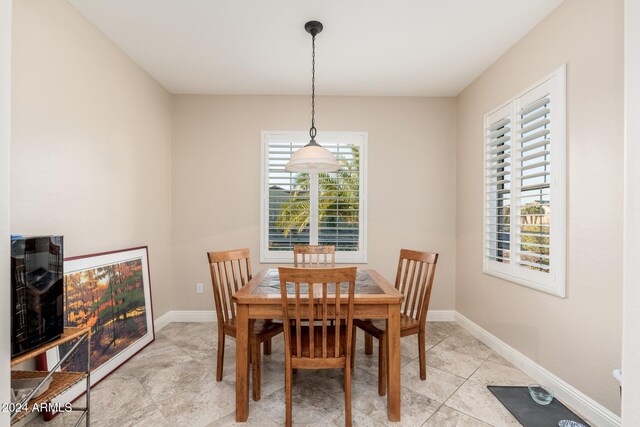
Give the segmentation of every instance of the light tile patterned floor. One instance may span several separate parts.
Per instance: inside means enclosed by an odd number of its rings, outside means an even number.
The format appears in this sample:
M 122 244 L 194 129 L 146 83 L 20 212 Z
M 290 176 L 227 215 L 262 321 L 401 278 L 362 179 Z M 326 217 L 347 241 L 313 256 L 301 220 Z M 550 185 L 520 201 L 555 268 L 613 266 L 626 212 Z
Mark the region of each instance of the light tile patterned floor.
M 453 322 L 429 322 L 427 329 L 427 381 L 419 379 L 417 339 L 413 336 L 401 340 L 402 386 L 402 423 L 388 423 L 386 415 L 386 398 L 377 394 L 377 343 L 374 339 L 374 356 L 364 355 L 363 332 L 358 330 L 356 365 L 353 375 L 353 421 L 355 426 L 374 426 L 391 425 L 437 427 L 492 426 L 496 427 L 520 425 L 487 389 L 486 384 L 525 385 L 535 382 Z M 223 382 L 215 382 L 215 360 L 217 337 L 215 323 L 173 323 L 158 332 L 156 341 L 95 387 L 92 391 L 92 426 L 235 426 L 235 341 L 227 338 Z M 293 420 L 296 426 L 344 426 L 344 402 L 341 370 L 299 371 L 294 378 Z M 238 426 L 283 426 L 285 416 L 283 339 L 281 334 L 273 343 L 273 355 L 263 357 L 262 398 L 259 402 L 251 401 L 249 421 Z M 77 414 L 65 414 L 46 424 L 38 418 L 29 423 L 29 427 L 74 425 Z

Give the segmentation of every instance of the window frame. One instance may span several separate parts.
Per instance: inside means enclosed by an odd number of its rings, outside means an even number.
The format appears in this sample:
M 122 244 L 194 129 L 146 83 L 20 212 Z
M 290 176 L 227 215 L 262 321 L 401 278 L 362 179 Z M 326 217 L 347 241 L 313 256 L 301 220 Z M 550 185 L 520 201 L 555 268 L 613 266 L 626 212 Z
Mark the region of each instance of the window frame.
M 566 158 L 566 64 L 562 66 L 541 80 L 484 115 L 482 144 L 483 150 L 482 160 L 483 188 L 483 216 L 482 238 L 483 273 L 563 298 L 566 296 L 566 253 L 567 213 L 566 180 L 567 167 Z M 517 250 L 520 244 L 517 228 L 519 212 L 516 203 L 521 194 L 516 161 L 518 147 L 517 126 L 518 114 L 519 110 L 548 86 L 551 103 L 550 184 L 550 227 L 549 240 L 550 268 L 548 273 L 533 270 L 517 265 Z M 511 121 L 511 154 L 509 158 L 511 163 L 510 212 L 510 260 L 508 264 L 490 260 L 487 254 L 489 229 L 488 218 L 489 200 L 488 181 L 486 169 L 488 160 L 487 144 L 489 136 L 488 131 L 492 116 L 499 116 L 502 111 Z
M 268 224 L 269 216 L 269 143 L 278 137 L 290 141 L 307 143 L 309 138 L 308 131 L 261 131 L 260 170 L 260 263 L 293 264 L 293 251 L 269 251 L 269 228 Z M 367 263 L 367 172 L 368 132 L 362 131 L 319 131 L 314 139 L 321 145 L 325 142 L 335 141 L 360 145 L 360 165 L 359 224 L 359 241 L 360 251 L 342 251 L 336 250 L 334 263 L 363 264 Z M 310 244 L 316 244 L 317 230 L 312 229 L 313 225 L 318 226 L 317 210 L 311 213 L 310 236 Z M 311 208 L 317 207 L 317 199 L 313 200 L 314 192 L 317 198 L 317 174 L 313 174 L 312 179 L 312 193 L 310 197 Z

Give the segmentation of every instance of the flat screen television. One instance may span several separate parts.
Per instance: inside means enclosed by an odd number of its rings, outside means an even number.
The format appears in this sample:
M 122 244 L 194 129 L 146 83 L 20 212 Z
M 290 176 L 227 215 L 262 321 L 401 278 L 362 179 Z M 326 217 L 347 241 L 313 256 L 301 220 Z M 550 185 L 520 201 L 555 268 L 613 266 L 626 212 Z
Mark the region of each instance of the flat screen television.
M 63 331 L 63 236 L 37 236 L 31 237 L 13 236 L 11 242 L 11 284 L 12 288 L 11 321 L 12 340 L 11 349 L 12 357 L 25 353 L 43 344 L 60 337 Z

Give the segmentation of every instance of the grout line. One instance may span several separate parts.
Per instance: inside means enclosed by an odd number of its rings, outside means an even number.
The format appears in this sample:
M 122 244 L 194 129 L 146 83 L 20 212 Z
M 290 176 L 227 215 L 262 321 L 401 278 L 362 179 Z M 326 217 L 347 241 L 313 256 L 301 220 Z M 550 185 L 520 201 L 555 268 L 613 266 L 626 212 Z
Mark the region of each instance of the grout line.
M 463 414 L 471 417 L 485 423 L 493 426 L 493 424 L 491 424 L 485 421 L 479 419 L 473 415 L 463 410 L 460 410 L 452 407 L 448 407 L 457 411 Z M 486 385 L 483 384 L 469 379 L 463 383 L 456 391 L 456 392 L 463 386 L 469 382 L 471 382 L 480 385 L 486 389 Z M 519 421 L 509 412 L 510 416 L 519 423 Z M 455 393 L 455 391 L 447 400 L 447 402 L 452 398 Z
M 482 422 L 485 422 L 481 420 L 480 420 L 473 416 L 462 411 L 459 411 L 446 405 L 447 402 L 463 387 L 470 379 L 487 361 L 491 354 L 484 359 L 484 360 L 467 378 L 463 377 L 461 377 L 455 374 L 449 374 L 457 376 L 460 378 L 464 379 L 464 382 L 458 386 L 454 392 L 446 399 L 445 400 L 440 407 L 445 406 L 446 406 L 462 414 L 467 415 Z M 439 369 L 437 368 L 432 366 L 432 368 Z M 459 353 L 454 350 L 453 351 L 457 353 Z M 434 413 L 432 416 L 436 413 L 434 411 Z M 443 339 L 441 342 L 444 341 Z M 448 338 L 451 336 L 447 337 Z M 440 409 L 439 407 L 438 410 Z
M 444 402 L 442 402 L 430 416 L 426 419 L 424 423 L 421 424 L 421 427 L 425 426 L 428 421 L 439 411 L 442 406 L 444 406 Z
M 145 393 L 148 397 L 149 401 L 152 402 L 162 417 L 169 425 L 171 424 L 158 404 L 152 397 L 147 389 L 137 377 L 136 376 L 136 381 L 138 381 Z
M 469 379 L 456 374 L 454 374 L 432 365 L 430 365 L 427 363 L 426 362 L 426 366 L 439 371 L 445 374 L 453 376 L 460 379 L 464 380 L 463 383 L 467 381 Z
M 467 379 L 468 380 L 470 380 L 473 375 L 483 366 L 487 363 L 489 355 L 486 359 L 471 373 Z
M 447 335 L 447 336 L 438 341 L 438 343 L 429 348 L 425 353 L 425 361 L 426 365 L 432 368 L 460 378 L 464 380 L 448 398 L 443 401 L 433 413 L 428 418 L 421 426 L 422 427 L 426 426 L 427 422 L 444 406 L 462 414 L 467 415 L 450 407 L 446 406 L 446 403 L 469 379 L 486 361 L 486 360 L 467 378 L 462 377 L 456 374 L 451 373 L 440 369 L 434 366 L 428 364 L 428 359 L 427 355 L 430 350 L 438 346 L 444 341 L 454 335 Z M 471 417 L 477 420 L 483 422 L 474 417 Z
M 464 384 L 466 384 L 469 379 L 465 379 L 465 381 L 459 386 L 456 389 L 443 403 L 443 405 L 447 403 L 460 389 Z

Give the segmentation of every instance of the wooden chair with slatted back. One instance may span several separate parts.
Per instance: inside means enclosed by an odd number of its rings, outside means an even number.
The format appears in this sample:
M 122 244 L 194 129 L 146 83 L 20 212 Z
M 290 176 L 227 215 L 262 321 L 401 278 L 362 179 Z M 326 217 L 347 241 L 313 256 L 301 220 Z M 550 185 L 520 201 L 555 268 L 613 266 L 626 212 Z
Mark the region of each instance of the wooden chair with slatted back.
M 351 358 L 353 334 L 353 310 L 356 274 L 357 270 L 354 266 L 341 268 L 278 268 L 282 295 L 284 325 L 292 325 L 285 329 L 285 380 L 286 402 L 286 426 L 292 426 L 292 375 L 294 369 L 343 369 L 344 375 L 345 407 L 345 425 L 351 427 Z M 340 288 L 347 283 L 349 288 Z M 342 299 L 347 296 L 346 305 Z M 334 324 L 330 325 L 329 320 L 334 320 Z
M 335 267 L 335 245 L 294 245 L 293 249 L 294 255 L 294 267 L 311 268 L 320 268 Z
M 225 335 L 236 337 L 236 308 L 232 296 L 252 278 L 249 249 L 234 250 L 208 253 L 218 325 L 218 339 L 216 380 L 221 382 L 223 374 Z M 255 320 L 250 327 L 251 357 L 253 381 L 253 399 L 257 401 L 260 397 L 261 358 L 260 345 L 264 342 L 264 355 L 271 354 L 271 338 L 283 331 L 282 323 L 265 320 Z
M 312 268 L 331 267 L 335 266 L 335 245 L 294 245 L 294 267 Z
M 401 250 L 394 287 L 404 294 L 404 301 L 401 310 L 401 337 L 418 334 L 420 376 L 421 380 L 426 380 L 426 319 L 438 255 L 437 253 L 422 252 L 405 249 Z M 382 320 L 364 320 L 354 319 L 354 325 L 365 331 L 365 354 L 373 354 L 373 336 L 379 340 L 379 395 L 386 395 L 387 356 L 386 333 L 386 322 Z

